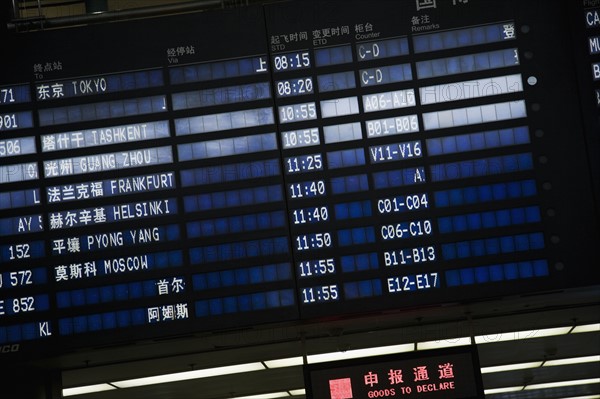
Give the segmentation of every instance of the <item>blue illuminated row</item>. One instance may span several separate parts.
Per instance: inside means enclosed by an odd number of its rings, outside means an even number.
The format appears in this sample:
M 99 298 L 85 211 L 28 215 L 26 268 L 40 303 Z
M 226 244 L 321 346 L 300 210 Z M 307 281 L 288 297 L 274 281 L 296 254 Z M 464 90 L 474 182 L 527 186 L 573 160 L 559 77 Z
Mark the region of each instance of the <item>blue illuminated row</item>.
M 184 292 L 185 288 L 184 278 L 180 276 L 176 277 L 162 278 L 159 280 L 148 280 L 140 282 L 134 282 L 82 289 L 57 292 L 56 299 L 58 308 L 65 308 L 92 305 L 120 301 L 126 301 L 141 298 L 154 297 L 160 295 L 163 288 L 164 295 Z
M 274 211 L 255 214 L 235 216 L 204 220 L 195 222 L 190 222 L 186 224 L 188 238 L 210 237 L 217 235 L 231 234 L 254 231 L 281 228 L 285 226 L 285 221 L 286 217 L 284 211 Z
M 411 142 L 390 143 L 385 145 L 373 146 L 369 147 L 370 162 L 373 164 L 377 163 L 392 162 L 415 158 L 420 158 L 422 155 L 422 150 L 421 141 L 409 141 Z
M 165 96 L 155 96 L 151 97 L 138 98 L 69 106 L 44 109 L 38 111 L 40 126 L 46 126 L 99 120 L 122 117 L 152 114 L 166 112 L 166 100 Z
M 115 312 L 110 312 L 59 319 L 59 331 L 60 335 L 70 335 L 82 333 L 144 325 L 145 324 L 154 324 L 160 322 L 168 322 L 184 320 L 189 318 L 188 303 L 176 303 L 178 304 L 156 306 L 148 308 L 140 308 Z
M 130 219 L 139 219 L 155 217 L 159 217 L 171 214 L 177 214 L 178 210 L 177 206 L 177 202 L 175 198 L 165 199 L 134 203 L 121 204 L 103 207 L 97 207 L 55 212 L 49 214 L 50 229 L 61 229 L 116 222 L 126 221 Z
M 195 303 L 196 309 L 196 316 L 201 317 L 218 316 L 228 314 L 281 308 L 295 305 L 294 292 L 290 289 L 281 290 L 234 296 L 198 301 Z
M 33 340 L 35 339 L 44 338 L 51 335 L 43 335 L 42 331 L 42 327 L 48 326 L 50 322 L 30 322 L 32 323 L 27 323 L 3 327 L 0 327 L 0 344 L 4 344 L 19 343 L 23 341 Z
M 253 285 L 281 281 L 292 280 L 292 275 L 291 263 L 280 263 L 278 264 L 271 264 L 246 268 L 234 269 L 210 272 L 192 275 L 194 291 L 200 291 L 230 287 Z
M 262 57 L 247 58 L 232 60 L 213 62 L 195 65 L 188 65 L 180 67 L 174 67 L 169 70 L 171 84 L 179 84 L 195 82 L 208 81 L 252 75 L 257 74 L 263 74 L 268 72 L 267 65 L 267 59 Z
M 274 116 L 272 107 L 266 107 L 264 108 L 254 109 L 230 112 L 206 115 L 197 116 L 186 118 L 175 119 L 175 125 L 176 135 L 204 134 L 204 133 L 261 126 L 274 124 Z
M 486 176 L 530 170 L 534 167 L 531 153 L 518 154 L 502 156 L 473 160 L 434 165 L 431 166 L 431 179 L 435 182 L 476 177 Z
M 408 292 L 415 291 L 426 290 L 440 287 L 440 280 L 436 271 L 431 273 L 424 273 L 412 275 L 396 276 L 387 279 L 387 292 L 392 293 Z
M 41 295 L 25 296 L 13 298 L 5 298 L 0 303 L 0 315 L 7 316 L 16 315 L 33 311 L 37 312 L 49 310 L 50 306 L 49 297 L 45 294 L 41 294 Z
M 144 148 L 127 152 L 121 151 L 117 152 L 97 154 L 44 161 L 44 177 L 50 178 L 73 175 L 86 174 L 104 171 L 110 171 L 146 167 L 153 165 L 169 164 L 173 162 L 172 146 L 160 146 L 162 147 Z
M 268 151 L 277 149 L 276 133 L 267 133 L 265 134 L 255 135 L 221 139 L 187 144 L 181 144 L 177 146 L 180 161 L 214 158 Z
M 336 91 L 341 90 L 352 89 L 356 87 L 356 84 L 354 74 L 351 70 L 347 72 L 343 72 L 331 74 L 326 74 L 317 76 L 318 82 L 319 92 L 323 93 L 324 92 Z
M 439 231 L 443 234 L 501 227 L 539 222 L 541 220 L 540 209 L 538 206 L 525 207 L 490 211 L 445 217 L 438 218 Z
M 164 120 L 154 122 L 138 123 L 116 126 L 105 126 L 100 129 L 96 128 L 67 132 L 63 132 L 44 135 L 41 138 L 42 148 L 42 152 L 49 152 L 85 148 L 131 142 L 138 142 L 166 138 L 170 137 L 170 130 L 168 121 Z
M 361 87 L 380 85 L 402 82 L 412 80 L 412 72 L 410 64 L 400 64 L 394 65 L 360 70 L 359 72 Z
M 356 255 L 349 255 L 340 257 L 340 261 L 343 273 L 357 272 L 369 270 L 377 270 L 379 267 L 379 261 L 377 253 L 373 252 L 373 253 L 360 254 Z
M 401 195 L 380 199 L 377 202 L 377 210 L 381 215 L 416 211 L 429 208 L 429 196 L 425 193 L 416 193 L 408 195 Z
M 193 248 L 189 251 L 191 264 L 201 264 L 215 262 L 229 261 L 254 257 L 259 257 L 270 256 L 289 253 L 289 243 L 287 237 L 274 237 L 274 238 L 222 244 Z
M 121 92 L 131 90 L 148 88 L 161 86 L 164 84 L 163 79 L 162 70 L 153 70 L 123 73 L 101 76 L 91 77 L 77 80 L 73 79 L 41 83 L 36 85 L 36 100 L 41 101 L 101 94 Z
M 358 98 L 355 96 L 349 96 L 351 97 L 338 98 L 323 100 L 320 102 L 321 114 L 321 118 L 328 118 L 340 116 L 352 115 L 357 114 L 360 112 L 358 104 Z M 315 119 L 316 119 L 316 114 L 314 118 L 310 114 L 308 119 Z M 295 119 L 302 119 L 302 117 Z
M 31 98 L 29 89 L 29 85 L 23 84 L 24 85 L 8 86 L 4 86 L 0 87 L 0 105 L 6 105 L 23 103 L 30 102 Z
M 42 219 L 42 214 L 38 215 L 33 215 L 19 216 L 1 219 L 0 220 L 0 236 L 7 236 L 19 234 L 39 232 L 44 230 Z
M 351 123 L 326 126 L 323 127 L 323 133 L 326 144 L 328 144 L 358 140 L 362 139 L 362 128 L 360 122 Z
M 546 260 L 535 260 L 533 261 L 526 261 L 498 264 L 446 271 L 445 276 L 448 287 L 455 287 L 469 285 L 520 279 L 549 276 L 548 264 Z
M 445 260 L 451 260 L 482 256 L 486 256 L 543 249 L 545 247 L 543 233 L 530 233 L 525 234 L 483 239 L 446 244 L 442 244 L 442 252 Z
M 396 38 L 367 42 L 363 42 L 356 45 L 356 51 L 359 61 L 367 61 L 375 59 L 380 59 L 400 56 L 409 54 L 408 39 L 403 37 L 401 38 Z
M 374 187 L 376 189 L 392 188 L 396 187 L 409 186 L 424 183 L 425 181 L 425 172 L 424 168 L 419 167 L 417 168 L 411 168 L 379 172 L 373 173 Z
M 17 112 L 6 114 L 0 114 L 0 132 L 29 128 L 33 128 L 33 115 L 31 111 L 24 111 L 22 112 Z
M 428 156 L 434 156 L 448 154 L 459 153 L 517 145 L 526 144 L 530 142 L 529 131 L 527 127 L 512 128 L 483 132 L 479 133 L 467 134 L 428 139 L 426 140 L 427 144 Z
M 10 245 L 4 245 L 0 246 L 0 259 L 3 263 L 12 261 L 16 261 L 24 259 L 28 260 L 33 259 L 41 258 L 45 256 L 45 246 L 43 241 L 32 241 L 34 242 L 29 242 Z
M 20 190 L 8 192 L 0 192 L 0 209 L 10 209 L 22 207 L 28 207 L 38 205 L 40 204 L 40 193 L 39 189 L 35 188 L 36 189 Z
M 430 112 L 426 112 L 422 113 L 423 119 L 424 130 L 432 130 L 482 124 L 521 118 L 525 118 L 527 115 L 526 105 L 524 100 L 513 101 L 459 108 L 447 110 Z
M 434 197 L 436 207 L 460 206 L 480 203 L 535 196 L 537 192 L 536 184 L 534 180 L 519 181 L 504 183 L 500 183 L 453 189 L 435 192 Z
M 373 227 L 356 227 L 358 228 L 345 229 L 339 230 L 337 235 L 338 239 L 338 246 L 362 245 L 360 244 L 375 243 L 375 231 Z
M 220 166 L 214 166 L 185 170 L 180 171 L 182 186 L 185 187 L 239 181 L 258 178 L 277 176 L 281 174 L 280 169 L 280 164 L 278 159 L 270 159 L 232 164 L 227 164 Z
M 182 253 L 180 250 L 170 251 L 151 253 L 147 253 L 142 255 L 87 261 L 82 263 L 72 262 L 65 264 L 54 266 L 54 278 L 57 283 L 66 281 L 77 280 L 99 276 L 111 276 L 119 274 L 144 272 L 146 270 L 163 269 L 177 267 L 181 267 L 183 263 Z M 137 239 L 139 243 L 152 239 L 152 234 L 158 233 L 158 229 L 139 235 Z
M 0 164 L 0 184 L 11 183 L 26 181 L 37 180 L 39 177 L 38 165 L 37 162 L 26 162 L 28 163 L 12 164 Z
M 359 175 L 355 175 L 332 178 L 331 181 L 331 186 L 332 194 L 342 194 L 356 192 L 365 191 L 369 190 L 369 186 L 368 179 L 366 174 L 361 174 Z
M 319 67 L 349 63 L 353 61 L 351 45 L 342 45 L 344 46 L 331 47 L 319 49 L 315 49 L 315 65 Z
M 515 24 L 511 22 L 483 26 L 479 26 L 436 33 L 417 35 L 413 37 L 414 49 L 415 53 L 429 52 L 478 45 L 500 42 L 507 40 L 516 39 Z
M 55 203 L 116 196 L 173 189 L 177 186 L 174 177 L 174 172 L 167 171 L 160 173 L 136 176 L 132 176 L 106 180 L 47 187 L 46 191 L 48 203 Z
M 178 110 L 214 106 L 267 99 L 271 98 L 270 88 L 269 83 L 265 82 L 242 85 L 201 90 L 172 94 L 173 109 Z
M 353 299 L 370 297 L 377 296 L 381 296 L 383 292 L 381 281 L 378 279 L 374 279 L 370 280 L 367 280 L 355 282 L 350 282 L 344 283 L 344 299 Z
M 143 325 L 147 323 L 147 309 L 124 310 L 117 312 L 109 312 L 100 314 L 86 315 L 69 318 L 64 318 L 59 320 L 59 335 L 69 335 L 121 328 Z
M 152 235 L 152 239 L 140 241 L 141 232 L 148 229 L 135 229 L 120 231 L 110 232 L 98 235 L 85 235 L 68 238 L 71 240 L 75 240 L 80 244 L 77 251 L 84 252 L 91 252 L 104 250 L 116 247 L 120 248 L 132 246 L 147 245 L 158 242 L 167 242 L 176 241 L 180 239 L 179 225 L 173 224 L 163 226 L 153 227 Z M 52 241 L 52 255 L 69 255 L 70 251 L 67 247 L 67 240 L 63 238 Z
M 335 212 L 336 220 L 342 220 L 359 218 L 372 216 L 371 204 L 369 200 L 359 201 L 354 202 L 340 203 L 335 205 Z
M 365 159 L 364 150 L 361 148 L 357 148 L 355 149 L 351 149 L 336 151 L 328 152 L 327 155 L 328 169 L 335 169 L 356 166 L 365 164 Z
M 324 167 L 322 160 L 322 156 L 320 153 L 308 154 L 285 158 L 284 162 L 287 167 L 285 171 L 287 175 L 288 174 L 322 171 Z
M 289 184 L 287 188 L 288 190 L 288 195 L 290 199 L 303 198 L 310 198 L 321 197 L 326 195 L 326 188 L 324 180 L 316 180 L 312 181 L 308 181 L 297 183 Z
M 42 285 L 47 283 L 47 273 L 45 268 L 35 268 L 33 269 L 29 269 L 14 271 L 7 271 L 0 273 L 0 290 L 36 285 Z
M 418 78 L 422 79 L 434 77 L 447 76 L 456 74 L 488 70 L 512 66 L 520 64 L 518 52 L 519 51 L 515 48 L 479 53 L 418 62 L 416 64 Z
M 208 193 L 184 197 L 184 208 L 186 212 L 204 211 L 241 206 L 246 206 L 266 203 L 283 201 L 283 191 L 281 185 L 273 185 L 269 186 L 262 186 L 244 189 Z
M 22 137 L 5 139 L 0 136 L 0 159 L 21 156 L 21 155 L 36 154 L 37 150 L 34 136 L 27 137 Z

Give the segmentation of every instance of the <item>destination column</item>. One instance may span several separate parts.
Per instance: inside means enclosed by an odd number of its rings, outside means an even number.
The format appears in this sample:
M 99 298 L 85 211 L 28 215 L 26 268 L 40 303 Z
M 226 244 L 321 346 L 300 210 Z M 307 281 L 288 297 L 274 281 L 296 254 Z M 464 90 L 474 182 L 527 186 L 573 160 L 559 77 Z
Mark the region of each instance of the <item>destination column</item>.
M 179 212 L 175 194 L 176 182 L 173 169 L 173 151 L 168 142 L 170 138 L 166 96 L 153 93 L 164 84 L 162 68 L 74 78 L 48 80 L 35 83 L 35 96 L 40 105 L 38 112 L 41 135 L 41 150 L 44 155 L 43 172 L 47 184 L 45 196 L 50 254 L 55 260 L 51 267 L 51 279 L 55 285 L 59 336 L 67 336 L 141 325 L 152 322 L 151 311 L 141 303 L 144 297 L 159 303 L 161 295 L 180 296 L 185 292 L 185 283 L 181 271 L 169 270 L 183 265 L 181 250 L 172 244 L 180 238 L 178 226 L 173 217 Z M 171 321 L 187 319 L 187 303 L 160 304 L 167 313 L 172 313 Z M 157 270 L 162 270 L 158 279 Z

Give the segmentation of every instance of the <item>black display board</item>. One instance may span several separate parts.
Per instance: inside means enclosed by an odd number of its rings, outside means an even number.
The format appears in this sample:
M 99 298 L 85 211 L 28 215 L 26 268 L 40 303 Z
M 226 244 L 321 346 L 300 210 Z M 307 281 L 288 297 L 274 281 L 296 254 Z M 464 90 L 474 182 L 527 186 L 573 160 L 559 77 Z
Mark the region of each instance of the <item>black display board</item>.
M 365 2 L 294 2 L 34 32 L 10 32 L 4 41 L 7 55 L 0 80 L 0 342 L 3 361 L 21 355 L 44 356 L 83 347 L 270 323 L 283 323 L 482 299 L 597 284 L 591 265 L 597 264 L 598 230 L 594 196 L 598 189 L 597 109 L 586 102 L 595 53 L 584 53 L 572 41 L 588 43 L 581 33 L 588 15 L 579 4 L 556 1 L 507 1 L 414 0 Z M 593 39 L 596 26 L 584 31 Z

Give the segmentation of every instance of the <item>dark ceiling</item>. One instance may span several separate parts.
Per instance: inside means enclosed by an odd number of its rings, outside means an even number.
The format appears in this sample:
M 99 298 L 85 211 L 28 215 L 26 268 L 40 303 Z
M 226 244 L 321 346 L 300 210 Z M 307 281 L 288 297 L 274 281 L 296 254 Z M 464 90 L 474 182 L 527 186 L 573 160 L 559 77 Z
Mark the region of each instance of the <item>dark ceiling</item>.
M 144 342 L 110 348 L 94 349 L 66 355 L 37 365 L 45 369 L 63 369 L 62 377 L 64 388 L 85 386 L 151 376 L 255 362 L 297 357 L 326 353 L 344 353 L 351 354 L 353 350 L 410 343 L 435 342 L 442 346 L 469 344 L 471 337 L 478 340 L 477 347 L 482 368 L 496 366 L 595 356 L 595 361 L 585 364 L 547 366 L 483 374 L 484 387 L 487 391 L 510 387 L 527 387 L 527 389 L 508 393 L 486 394 L 487 399 L 570 398 L 575 397 L 600 398 L 600 324 L 599 287 L 588 287 L 577 290 L 547 293 L 535 296 L 506 298 L 475 304 L 452 304 L 416 310 L 305 324 L 220 332 L 159 342 Z M 150 399 L 222 399 L 255 395 L 259 398 L 269 393 L 291 391 L 304 388 L 302 366 L 291 366 L 178 382 L 114 390 L 73 397 L 89 399 L 145 398 Z M 572 380 L 590 380 L 585 383 L 561 388 L 532 389 L 537 384 Z M 557 327 L 574 327 L 595 324 L 591 332 L 578 333 L 570 328 L 558 335 L 544 336 Z

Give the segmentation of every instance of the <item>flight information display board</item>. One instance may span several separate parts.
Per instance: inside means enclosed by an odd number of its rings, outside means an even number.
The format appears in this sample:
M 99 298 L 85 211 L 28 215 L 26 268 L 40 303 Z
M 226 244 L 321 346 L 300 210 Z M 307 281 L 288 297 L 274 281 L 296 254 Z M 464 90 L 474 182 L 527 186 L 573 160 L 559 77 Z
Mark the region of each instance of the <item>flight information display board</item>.
M 572 49 L 573 32 L 564 15 L 588 15 L 556 1 L 408 0 L 367 2 L 295 2 L 55 30 L 11 33 L 5 51 L 13 56 L 0 77 L 0 346 L 4 361 L 12 354 L 41 356 L 82 347 L 271 323 L 281 323 L 529 293 L 599 283 L 590 265 L 597 264 L 598 227 L 592 187 L 598 187 L 594 158 L 597 131 L 582 121 L 576 64 L 587 61 Z

